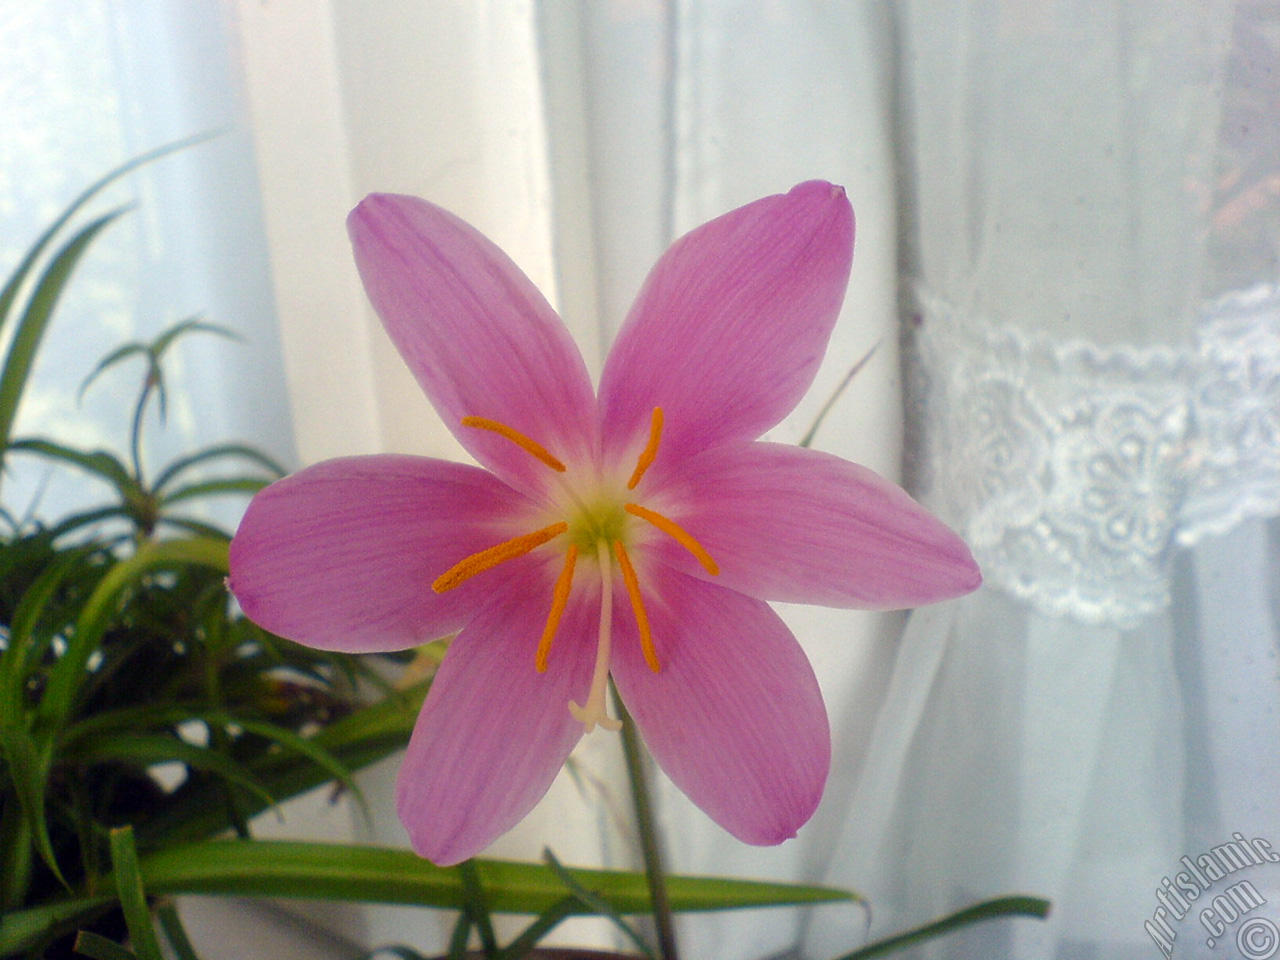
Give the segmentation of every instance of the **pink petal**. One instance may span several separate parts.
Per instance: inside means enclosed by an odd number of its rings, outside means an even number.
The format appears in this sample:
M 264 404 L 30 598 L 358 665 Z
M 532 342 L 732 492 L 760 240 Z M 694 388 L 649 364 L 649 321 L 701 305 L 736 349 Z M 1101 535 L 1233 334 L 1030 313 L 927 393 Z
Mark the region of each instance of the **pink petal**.
M 737 838 L 751 844 L 772 845 L 790 838 L 811 816 L 820 800 L 831 759 L 828 724 L 816 678 L 799 644 L 768 604 L 654 564 L 638 570 L 661 670 L 657 675 L 644 663 L 630 610 L 618 610 L 612 664 L 617 687 L 653 756 L 675 784 L 708 815 Z
M 503 590 L 455 639 L 436 677 L 414 731 L 397 783 L 397 808 L 417 853 L 440 865 L 452 865 L 476 854 L 522 819 L 546 792 L 584 729 L 568 710 L 568 701 L 583 698 L 592 674 L 599 595 L 598 585 L 572 594 L 553 645 L 546 673 L 535 671 L 535 652 L 551 601 L 551 585 L 532 577 Z
M 936 602 L 969 593 L 981 584 L 981 574 L 964 541 L 896 486 L 864 467 L 818 451 L 770 443 L 754 442 L 722 446 L 683 463 L 653 495 L 654 510 L 670 509 L 672 517 L 703 545 L 721 568 L 716 583 L 760 599 L 871 609 L 897 609 Z M 661 560 L 696 576 L 709 577 L 685 550 L 665 537 L 649 540 Z
M 466 624 L 487 592 L 516 573 L 520 560 L 508 562 L 441 595 L 432 591 L 431 583 L 464 557 L 535 528 L 524 519 L 530 503 L 480 468 L 433 459 L 387 455 L 330 460 L 303 470 L 266 488 L 253 498 L 230 548 L 230 587 L 248 617 L 267 630 L 314 647 L 358 652 L 402 649 L 444 636 Z
M 842 188 L 816 181 L 799 185 L 787 194 L 768 197 L 733 211 L 692 231 L 672 245 L 652 270 L 607 359 L 600 388 L 606 449 L 618 451 L 633 446 L 638 436 L 646 436 L 653 407 L 663 407 L 666 421 L 657 467 L 731 439 L 753 439 L 781 420 L 802 397 L 817 371 L 846 291 L 852 257 L 853 213 Z
M 548 467 L 511 442 L 489 431 L 460 425 L 464 416 L 494 419 L 536 441 L 562 462 L 584 458 L 594 450 L 594 395 L 585 364 L 566 328 L 538 290 L 503 252 L 469 225 L 441 208 L 412 197 L 373 193 L 347 219 L 357 264 L 370 300 L 403 357 L 450 430 L 476 459 L 522 490 L 543 490 L 551 475 Z

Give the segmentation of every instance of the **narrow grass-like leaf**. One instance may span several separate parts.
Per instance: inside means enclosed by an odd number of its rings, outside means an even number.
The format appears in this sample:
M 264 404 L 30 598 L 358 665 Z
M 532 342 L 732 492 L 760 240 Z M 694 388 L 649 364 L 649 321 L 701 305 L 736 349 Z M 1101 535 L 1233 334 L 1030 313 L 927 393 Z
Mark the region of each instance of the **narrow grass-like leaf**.
M 219 711 L 192 710 L 189 716 L 225 726 L 236 725 L 246 731 L 272 741 L 284 748 L 307 758 L 351 792 L 361 806 L 366 805 L 363 793 L 352 777 L 352 772 L 339 761 L 331 752 L 316 744 L 314 740 L 303 737 L 279 725 L 253 718 L 239 717 Z
M 458 918 L 451 932 L 447 956 L 448 960 L 465 960 L 473 922 L 470 914 L 464 907 L 459 913 Z
M 195 332 L 211 333 L 229 340 L 239 341 L 243 340 L 237 332 L 223 325 L 203 320 L 198 317 L 193 317 L 174 324 L 154 339 L 148 348 L 158 362 L 173 343 L 179 338 Z
M 327 752 L 348 769 L 356 770 L 384 758 L 407 744 L 429 683 L 424 682 L 328 724 L 307 740 L 315 746 Z M 206 782 L 185 784 L 155 819 L 138 825 L 140 836 L 145 838 L 144 846 L 172 845 L 213 836 L 229 826 L 219 806 L 220 796 L 215 786 Z M 328 782 L 331 774 L 310 760 L 296 755 L 280 754 L 249 763 L 247 767 L 261 784 L 281 801 Z M 257 814 L 263 807 L 250 807 L 247 812 Z
M 0 956 L 22 955 L 57 935 L 72 930 L 102 914 L 117 902 L 114 896 L 97 896 L 56 902 L 26 909 L 6 911 L 0 918 Z
M 14 420 L 33 362 L 54 309 L 77 263 L 98 234 L 125 212 L 122 207 L 93 220 L 79 231 L 62 247 L 43 272 L 13 333 L 0 375 L 0 466 L 3 462 L 4 449 L 10 437 Z
M 246 768 L 220 752 L 188 743 L 174 736 L 133 732 L 125 734 L 82 737 L 73 747 L 64 751 L 62 758 L 72 762 L 85 762 L 117 760 L 145 767 L 170 762 L 178 762 L 199 770 L 216 774 L 228 781 L 251 791 L 266 805 L 272 805 L 277 801 L 252 775 Z
M 153 895 L 180 894 L 285 897 L 422 905 L 458 909 L 464 905 L 461 881 L 454 869 L 436 867 L 409 851 L 362 846 L 269 841 L 216 840 L 164 849 L 141 859 L 140 868 L 144 888 Z M 667 878 L 672 905 L 677 912 L 853 901 L 856 897 L 847 891 L 818 887 L 673 875 Z M 548 866 L 478 859 L 476 865 L 493 912 L 540 915 L 559 909 L 566 898 L 564 885 Z M 48 936 L 87 922 L 113 904 L 114 898 L 94 896 L 8 913 L 0 921 L 0 955 L 19 953 L 41 943 Z M 644 914 L 649 908 L 646 880 L 641 873 L 574 869 L 576 881 L 601 896 L 620 914 Z M 570 915 L 591 914 L 577 899 Z
M 106 735 L 130 736 L 149 731 L 175 727 L 186 721 L 199 720 L 225 728 L 236 727 L 276 743 L 283 748 L 307 759 L 324 772 L 326 778 L 338 781 L 363 803 L 363 796 L 349 769 L 329 750 L 318 743 L 315 737 L 304 737 L 282 726 L 256 718 L 242 716 L 220 709 L 212 710 L 193 705 L 139 705 L 93 714 L 67 728 L 60 745 L 70 756 L 93 752 L 92 739 Z M 240 766 L 240 771 L 257 783 L 250 769 Z M 259 797 L 265 799 L 273 795 L 267 788 Z M 79 746 L 89 740 L 89 747 Z
M 406 850 L 353 845 L 274 841 L 214 840 L 156 851 L 141 862 L 146 888 L 154 894 L 219 894 L 412 904 L 458 909 L 465 905 L 461 881 L 455 869 L 437 867 Z M 833 888 L 677 875 L 668 878 L 672 907 L 677 912 L 854 901 L 855 894 Z M 546 865 L 477 859 L 476 865 L 491 912 L 540 915 L 564 898 L 566 889 L 560 878 Z M 644 875 L 638 872 L 574 869 L 574 881 L 608 903 L 620 915 L 648 913 L 649 899 Z M 583 906 L 575 913 L 592 913 Z
M 110 830 L 110 845 L 116 890 L 126 922 L 131 943 L 139 960 L 164 960 L 156 933 L 139 868 L 136 848 L 131 827 L 125 826 Z
M 241 444 L 220 444 L 206 448 L 176 459 L 166 466 L 157 476 L 153 484 L 153 489 L 160 493 L 175 478 L 193 467 L 221 459 L 243 459 L 262 466 L 273 478 L 283 477 L 286 472 L 282 466 L 273 459 L 255 448 Z
M 44 569 L 23 595 L 10 619 L 7 649 L 0 656 L 0 728 L 14 729 L 20 726 L 30 729 L 31 712 L 26 705 L 26 688 L 30 666 L 37 651 L 33 646 L 37 624 L 70 574 L 94 552 L 93 548 L 79 548 L 57 555 L 54 561 Z
M 878 340 L 850 369 L 825 402 L 803 437 L 796 445 L 806 448 L 810 446 L 822 424 L 853 379 L 864 367 L 881 345 Z
M 404 945 L 387 945 L 379 947 L 373 951 L 364 955 L 360 960 L 375 960 L 384 955 L 392 955 L 402 960 L 428 960 L 422 954 Z
M 32 735 L 33 712 L 26 704 L 26 687 L 32 652 L 31 645 L 37 622 L 71 570 L 91 551 L 77 550 L 61 556 L 43 572 L 23 595 L 11 620 L 8 647 L 0 657 L 0 747 L 25 826 L 21 836 L 5 838 L 11 842 L 33 844 L 42 859 L 62 884 L 66 884 L 56 859 L 48 829 L 45 796 L 50 754 Z M 6 901 L 11 900 L 17 886 L 25 886 L 25 876 L 8 875 L 6 879 Z M 27 862 L 17 851 L 7 851 L 5 857 L 11 870 Z
M 29 249 L 0 292 L 0 327 L 6 322 L 21 289 L 32 269 L 50 243 L 80 210 L 105 188 L 140 167 L 165 156 L 212 138 L 217 133 L 205 133 L 173 142 L 142 154 L 120 165 L 91 184 L 69 204 Z
M 199 481 L 176 489 L 163 496 L 161 502 L 164 507 L 187 500 L 207 497 L 216 495 L 239 494 L 253 495 L 268 485 L 272 481 L 266 478 L 236 477 Z
M 485 957 L 493 959 L 497 951 L 497 944 L 489 909 L 484 893 L 484 888 L 474 861 L 470 859 L 457 864 L 456 869 L 461 880 L 464 898 L 464 909 L 477 931 Z
M 74 952 L 94 960 L 140 960 L 137 956 L 131 951 L 111 940 L 91 931 L 79 931 L 74 944 Z
M 112 351 L 100 360 L 81 382 L 77 392 L 77 399 L 81 400 L 91 384 L 95 381 L 98 376 L 113 366 L 133 356 L 138 355 L 149 356 L 149 351 L 147 345 L 139 342 L 130 342 L 119 347 Z
M 0 809 L 0 928 L 4 922 L 3 918 L 6 912 L 25 903 L 30 882 L 33 856 L 33 845 L 30 821 L 21 804 L 9 802 Z
M 101 360 L 82 382 L 77 395 L 82 397 L 89 387 L 103 372 L 133 356 L 143 356 L 146 366 L 142 396 L 139 401 L 137 416 L 141 415 L 149 391 L 153 388 L 156 392 L 161 423 L 166 419 L 167 393 L 161 361 L 165 352 L 178 338 L 192 332 L 209 332 L 229 339 L 240 340 L 240 336 L 227 327 L 202 320 L 197 316 L 176 323 L 149 342 L 136 341 L 125 344 L 113 351 Z
M 44 439 L 24 439 L 12 441 L 9 447 L 10 452 L 28 452 L 76 466 L 99 477 L 117 489 L 123 501 L 142 492 L 124 464 L 113 455 L 105 451 L 83 451 Z
M 231 538 L 231 534 L 207 522 L 188 517 L 179 517 L 168 515 L 163 515 L 158 518 L 158 525 L 176 529 L 200 538 L 220 540 L 229 543 Z
M 544 849 L 544 859 L 559 880 L 572 894 L 577 900 L 597 914 L 606 917 L 638 947 L 644 956 L 654 960 L 654 955 L 651 948 L 631 925 L 627 923 L 611 903 L 585 886 L 563 866 L 549 849 Z
M 580 902 L 576 896 L 570 895 L 565 897 L 539 916 L 514 939 L 498 952 L 497 960 L 518 960 L 526 955 L 561 922 L 570 916 Z
M 167 901 L 160 904 L 157 909 L 157 914 L 161 927 L 170 946 L 177 960 L 200 960 L 186 932 L 176 908 L 172 902 Z
M 40 704 L 40 716 L 53 736 L 57 734 L 69 716 L 83 681 L 88 660 L 117 611 L 121 594 L 153 570 L 184 564 L 199 564 L 226 573 L 228 545 L 223 539 L 201 538 L 159 542 L 147 542 L 131 557 L 118 563 L 108 571 L 84 605 L 66 651 L 51 670 L 47 686 Z
M 0 727 L 0 745 L 25 826 L 26 841 L 33 844 L 46 865 L 63 886 L 68 886 L 59 867 L 49 834 L 45 798 L 49 769 L 49 752 L 41 746 L 27 730 L 19 727 Z
M 130 514 L 121 506 L 109 506 L 67 516 L 49 528 L 47 532 L 51 539 L 56 540 L 83 528 L 115 519 L 127 519 Z
M 838 960 L 868 960 L 901 950 L 919 943 L 952 933 L 957 930 L 974 924 L 1004 917 L 1021 916 L 1043 919 L 1048 915 L 1051 906 L 1049 901 L 1025 896 L 1011 896 L 982 902 L 930 923 L 903 933 L 868 944 L 850 953 L 841 956 Z

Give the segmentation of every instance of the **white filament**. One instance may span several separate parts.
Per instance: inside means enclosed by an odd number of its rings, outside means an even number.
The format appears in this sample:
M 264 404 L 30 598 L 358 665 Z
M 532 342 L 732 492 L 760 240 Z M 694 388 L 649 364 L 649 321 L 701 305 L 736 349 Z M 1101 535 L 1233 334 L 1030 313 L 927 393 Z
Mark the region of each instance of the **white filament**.
M 621 728 L 621 722 L 607 715 L 605 693 L 609 669 L 611 642 L 612 610 L 612 560 L 606 540 L 597 540 L 597 553 L 601 576 L 601 612 L 596 657 L 591 687 L 585 707 L 572 700 L 568 706 L 573 717 L 584 725 L 584 733 L 590 733 L 597 724 L 607 730 L 616 731 Z

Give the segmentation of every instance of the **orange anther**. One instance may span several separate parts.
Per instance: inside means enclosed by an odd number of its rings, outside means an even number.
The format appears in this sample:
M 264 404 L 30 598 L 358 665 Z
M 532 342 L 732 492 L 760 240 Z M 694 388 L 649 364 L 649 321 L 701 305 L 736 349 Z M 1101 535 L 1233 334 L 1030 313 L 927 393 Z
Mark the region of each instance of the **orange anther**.
M 454 588 L 469 578 L 494 567 L 503 562 L 524 555 L 568 530 L 568 523 L 559 522 L 540 530 L 514 538 L 468 556 L 443 574 L 432 585 L 434 592 L 442 593 Z
M 536 458 L 557 472 L 566 472 L 565 465 L 534 440 L 506 425 L 491 419 L 474 416 L 466 416 L 461 419 L 462 425 L 494 432 L 516 444 Z
M 535 666 L 538 673 L 546 672 L 550 648 L 570 594 L 576 561 L 577 546 L 571 543 L 567 551 L 564 565 L 554 587 L 552 605 L 535 656 Z

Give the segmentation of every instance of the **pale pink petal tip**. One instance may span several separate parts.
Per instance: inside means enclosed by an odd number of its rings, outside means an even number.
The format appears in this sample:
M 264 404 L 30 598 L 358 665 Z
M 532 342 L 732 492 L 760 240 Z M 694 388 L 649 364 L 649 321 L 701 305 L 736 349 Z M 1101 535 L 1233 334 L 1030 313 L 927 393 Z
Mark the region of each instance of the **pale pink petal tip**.
M 771 443 L 755 442 L 719 446 L 685 462 L 669 475 L 666 491 L 673 516 L 720 564 L 715 583 L 764 600 L 867 609 L 904 609 L 966 595 L 981 584 L 981 573 L 964 541 L 893 483 L 861 466 L 823 452 Z M 655 547 L 664 562 L 700 578 L 708 576 L 680 545 L 663 541 Z
M 494 419 L 536 440 L 562 459 L 589 455 L 594 445 L 594 393 L 587 368 L 569 332 L 537 287 L 497 245 L 458 217 L 420 198 L 372 193 L 353 210 L 347 221 L 355 258 L 368 297 L 399 353 L 450 430 L 478 461 L 511 484 L 528 492 L 542 489 L 546 469 L 513 444 L 490 432 L 462 426 L 464 417 Z
M 843 189 L 822 181 L 809 181 L 785 194 L 765 197 L 701 225 L 674 242 L 650 272 L 606 360 L 599 389 L 605 444 L 623 448 L 646 429 L 652 408 L 659 405 L 666 413 L 662 450 L 669 463 L 724 442 L 755 439 L 789 413 L 813 381 L 843 302 L 853 255 L 854 217 Z
M 801 647 L 774 611 L 763 602 L 655 565 L 644 576 L 662 603 L 652 605 L 650 620 L 661 671 L 655 674 L 643 660 L 633 621 L 623 615 L 614 619 L 619 638 L 613 656 L 614 678 L 645 742 L 659 765 L 677 786 L 712 819 L 739 840 L 755 845 L 776 845 L 794 836 L 813 814 L 821 798 L 830 763 L 829 726 L 815 674 Z
M 450 866 L 475 855 L 523 819 L 547 791 L 584 730 L 566 707 L 590 685 L 592 644 L 599 602 L 585 589 L 572 598 L 562 620 L 547 672 L 538 673 L 533 667 L 540 630 L 527 627 L 545 618 L 549 583 L 534 574 L 510 585 L 457 636 L 434 680 L 411 739 L 396 786 L 396 808 L 416 851 L 439 866 Z
M 320 649 L 362 652 L 399 650 L 432 640 L 465 625 L 481 601 L 485 584 L 471 583 L 442 595 L 428 588 L 435 577 L 462 558 L 493 543 L 492 525 L 523 510 L 521 498 L 491 475 L 473 466 L 395 454 L 327 460 L 272 484 L 253 497 L 230 547 L 230 587 L 247 616 L 264 629 Z

